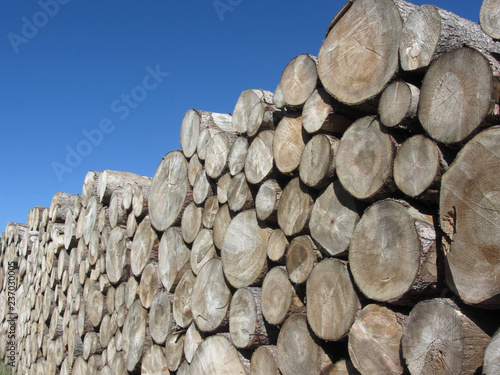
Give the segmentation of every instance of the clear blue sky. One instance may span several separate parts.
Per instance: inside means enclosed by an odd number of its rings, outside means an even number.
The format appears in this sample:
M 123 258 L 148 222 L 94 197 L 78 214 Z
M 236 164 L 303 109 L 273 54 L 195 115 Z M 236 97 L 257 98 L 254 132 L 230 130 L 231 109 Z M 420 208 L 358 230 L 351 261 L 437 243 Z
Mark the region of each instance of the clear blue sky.
M 48 207 L 55 191 L 80 194 L 84 177 L 88 170 L 122 170 L 152 176 L 163 155 L 179 147 L 180 126 L 186 110 L 193 108 L 222 113 L 232 112 L 241 91 L 251 88 L 274 90 L 287 63 L 295 56 L 302 53 L 317 55 L 330 21 L 345 2 L 341 1 L 284 1 L 214 0 L 171 1 L 167 0 L 131 1 L 59 0 L 55 8 L 55 0 L 29 1 L 4 0 L 0 6 L 0 117 L 2 133 L 0 149 L 0 233 L 9 221 L 25 223 L 29 209 L 37 205 Z M 431 3 L 477 22 L 481 1 L 436 0 Z M 71 155 L 74 151 L 84 155 L 81 159 Z M 102 137 L 95 131 L 100 125 Z

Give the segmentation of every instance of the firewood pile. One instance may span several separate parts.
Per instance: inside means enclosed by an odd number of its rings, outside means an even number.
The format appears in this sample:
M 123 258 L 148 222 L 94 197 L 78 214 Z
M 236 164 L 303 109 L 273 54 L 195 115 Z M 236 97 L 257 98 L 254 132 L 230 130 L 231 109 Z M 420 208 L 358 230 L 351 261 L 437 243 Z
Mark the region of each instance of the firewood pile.
M 242 92 L 231 115 L 188 109 L 180 128 L 181 149 L 165 154 L 153 178 L 109 170 L 87 172 L 80 195 L 56 192 L 49 208 L 35 207 L 29 212 L 27 224 L 9 223 L 1 238 L 0 301 L 0 358 L 13 363 L 18 374 L 250 374 L 254 375 L 375 374 L 500 374 L 500 146 L 500 41 L 500 1 L 485 0 L 480 11 L 481 26 L 432 5 L 417 6 L 401 0 L 350 0 L 332 20 L 318 55 L 301 54 L 287 64 L 275 92 L 252 88 Z

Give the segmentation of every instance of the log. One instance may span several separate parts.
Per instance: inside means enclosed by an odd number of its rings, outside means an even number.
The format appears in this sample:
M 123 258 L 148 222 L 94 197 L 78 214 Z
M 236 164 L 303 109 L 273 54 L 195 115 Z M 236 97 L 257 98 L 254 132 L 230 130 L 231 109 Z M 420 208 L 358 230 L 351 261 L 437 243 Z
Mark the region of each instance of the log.
M 261 310 L 261 288 L 240 288 L 235 292 L 231 301 L 229 320 L 229 329 L 231 340 L 236 348 L 245 349 L 249 348 L 254 349 L 260 346 L 270 344 L 270 339 L 264 321 Z
M 96 353 L 98 349 L 99 339 L 98 334 L 95 332 L 88 332 L 85 336 L 83 342 L 84 346 L 83 351 L 83 357 L 86 361 L 87 360 L 89 359 L 90 355 Z
M 340 112 L 338 108 L 339 106 L 323 88 L 318 87 L 307 100 L 303 106 L 302 113 L 303 128 L 310 134 L 321 132 L 341 134 L 349 127 L 352 121 Z
M 65 223 L 66 219 L 68 215 L 73 216 L 72 212 L 75 202 L 77 196 L 75 195 L 62 192 L 56 192 L 53 197 L 48 212 L 48 216 L 51 222 Z
M 187 244 L 191 244 L 194 240 L 198 234 L 202 226 L 203 214 L 203 208 L 198 206 L 192 201 L 186 208 L 184 212 L 181 220 L 182 238 Z
M 107 346 L 110 340 L 112 335 L 116 332 L 117 327 L 116 318 L 116 314 L 114 320 L 113 324 L 111 321 L 111 318 L 109 314 L 105 314 L 107 315 L 104 315 L 101 321 L 99 328 L 99 343 L 104 350 Z
M 159 290 L 155 295 L 149 308 L 148 325 L 152 339 L 158 344 L 160 345 L 164 344 L 167 337 L 173 327 L 171 303 L 168 294 Z
M 341 359 L 334 363 L 327 374 L 330 375 L 360 375 L 360 374 L 353 365 L 352 362 L 346 359 Z
M 190 185 L 192 186 L 194 185 L 196 176 L 198 172 L 202 169 L 203 169 L 203 164 L 201 163 L 197 154 L 194 154 L 189 161 L 188 166 L 188 180 Z
M 126 354 L 125 359 L 125 366 L 128 371 L 133 371 L 138 364 L 142 356 L 146 339 L 146 334 L 147 312 L 141 305 L 140 301 L 136 300 L 129 309 L 123 328 L 124 349 Z
M 138 226 L 137 219 L 133 213 L 129 213 L 128 218 L 127 216 L 126 233 L 127 237 L 132 238 L 134 238 L 133 237 Z
M 201 161 L 205 159 L 207 146 L 212 136 L 209 130 L 207 129 L 202 129 L 199 134 L 196 149 L 196 153 Z
M 89 200 L 92 196 L 97 196 L 97 188 L 99 176 L 101 172 L 95 171 L 90 171 L 85 175 L 84 182 L 82 187 L 81 204 L 84 209 L 88 206 Z
M 381 92 L 389 81 L 396 74 L 398 67 L 398 48 L 403 24 L 399 9 L 392 0 L 375 1 L 369 0 L 349 2 L 333 20 L 326 38 L 323 43 L 319 52 L 318 61 L 319 77 L 326 91 L 341 102 L 351 105 L 360 104 L 374 97 Z
M 393 171 L 394 181 L 396 185 L 403 193 L 412 198 L 420 197 L 424 200 L 432 200 L 436 202 L 438 199 L 439 189 L 442 175 L 448 167 L 438 146 L 431 140 L 423 135 L 415 135 L 406 140 L 399 149 L 395 157 Z
M 229 224 L 231 221 L 231 215 L 228 204 L 223 204 L 219 209 L 216 215 L 213 228 L 213 241 L 216 248 L 220 250 L 222 248 L 222 244 Z
M 88 374 L 88 365 L 86 361 L 85 361 L 83 357 L 77 357 L 73 365 L 72 372 L 73 375 L 84 375 Z
M 197 329 L 196 324 L 192 323 L 187 330 L 185 335 L 184 344 L 184 356 L 187 362 L 191 363 L 192 360 L 196 351 L 199 346 L 203 341 L 202 333 Z
M 500 274 L 499 217 L 500 203 L 497 191 L 499 175 L 491 172 L 496 170 L 499 157 L 496 151 L 500 142 L 500 127 L 495 127 L 480 133 L 464 147 L 446 173 L 442 176 L 439 213 L 441 227 L 444 233 L 443 240 L 443 247 L 449 272 L 446 277 L 448 286 L 466 303 L 488 305 L 498 308 L 500 304 Z
M 219 209 L 219 201 L 216 195 L 211 197 L 207 198 L 204 205 L 202 222 L 204 227 L 208 229 L 212 229 L 214 224 L 216 215 Z
M 124 190 L 118 189 L 113 191 L 110 198 L 109 207 L 109 225 L 113 228 L 117 226 L 125 227 L 127 223 L 128 216 L 127 212 L 124 207 L 123 202 L 123 198 Z
M 317 58 L 308 54 L 302 54 L 293 58 L 290 63 L 288 63 L 281 76 L 280 83 L 281 90 L 285 104 L 285 106 L 292 107 L 301 108 L 314 91 L 316 87 L 318 79 L 317 64 Z
M 191 297 L 196 278 L 194 274 L 191 270 L 187 270 L 184 274 L 176 288 L 174 293 L 173 300 L 173 304 L 172 308 L 173 318 L 178 326 L 184 328 L 191 324 L 193 318 L 191 306 Z
M 307 133 L 303 132 L 302 123 L 302 117 L 298 115 L 293 115 L 291 114 L 284 117 L 278 124 L 274 133 L 273 144 L 273 155 L 276 167 L 283 174 L 293 174 L 299 167 L 301 156 L 308 139 Z
M 219 375 L 245 375 L 246 373 L 245 369 L 239 357 L 238 352 L 228 339 L 222 336 L 216 335 L 208 338 L 200 345 L 193 358 L 190 365 L 190 374 Z
M 291 180 L 285 187 L 279 201 L 277 216 L 279 226 L 287 236 L 291 236 L 300 233 L 303 229 L 307 227 L 314 202 L 307 187 L 301 183 L 298 177 Z
M 162 236 L 158 250 L 158 264 L 161 281 L 167 291 L 171 291 L 173 287 L 175 287 L 184 274 L 190 267 L 189 261 L 191 256 L 189 249 L 185 245 L 179 232 L 176 228 L 169 228 Z
M 271 269 L 267 274 L 262 284 L 261 303 L 262 312 L 263 316 L 269 324 L 278 325 L 282 323 L 288 316 L 292 314 L 305 312 L 305 306 L 297 295 L 296 290 L 292 287 L 285 269 L 278 266 Z
M 232 178 L 230 173 L 228 172 L 223 175 L 217 180 L 217 197 L 220 204 L 225 204 L 227 201 L 227 191 L 229 187 Z
M 148 213 L 148 207 L 149 191 L 150 187 L 151 179 L 145 181 L 149 181 L 149 185 L 145 186 L 134 186 L 133 192 L 132 207 L 132 211 L 135 216 L 139 218 L 145 217 Z
M 193 317 L 199 329 L 204 332 L 212 332 L 223 329 L 227 326 L 228 322 L 227 318 L 231 293 L 224 279 L 222 261 L 214 258 L 208 261 L 201 270 L 196 278 L 191 297 L 191 306 Z
M 222 174 L 226 172 L 227 168 L 227 164 L 229 152 L 234 138 L 230 138 L 227 134 L 222 132 L 216 134 L 210 141 L 207 146 L 206 158 L 205 159 L 205 169 L 206 173 L 210 178 L 214 179 L 218 179 Z
M 464 47 L 443 54 L 432 65 L 427 72 L 422 83 L 418 113 L 418 117 L 424 129 L 430 137 L 439 142 L 450 145 L 466 141 L 483 127 L 488 125 L 488 116 L 492 113 L 497 95 L 497 80 L 493 75 L 492 68 L 487 58 L 477 50 Z
M 285 235 L 281 229 L 274 229 L 269 237 L 267 249 L 267 256 L 272 262 L 284 264 L 286 260 L 286 252 L 289 245 L 289 242 Z
M 106 204 L 110 202 L 111 196 L 114 190 L 123 189 L 127 183 L 131 183 L 136 184 L 142 186 L 148 186 L 152 178 L 129 172 L 118 171 L 108 170 L 104 170 L 99 176 L 97 186 L 97 194 L 100 202 Z
M 420 96 L 420 90 L 415 86 L 409 83 L 398 80 L 389 84 L 385 89 L 381 95 L 378 108 L 378 112 L 380 116 L 380 122 L 388 127 L 399 127 L 412 130 L 417 127 L 415 126 L 418 105 Z
M 124 299 L 124 304 L 127 310 L 129 310 L 136 299 L 137 294 L 139 286 L 139 284 L 135 277 L 131 274 L 127 281 L 125 286 Z
M 98 203 L 97 197 L 94 196 L 89 199 L 88 205 L 85 212 L 85 216 L 83 224 L 83 230 L 82 234 L 86 245 L 89 243 L 92 232 L 96 227 L 96 220 L 100 210 L 102 209 L 102 205 Z
M 259 189 L 255 199 L 255 207 L 257 215 L 259 220 L 266 221 L 273 223 L 277 223 L 277 216 L 278 204 L 281 197 L 282 191 L 281 187 L 277 181 L 272 179 L 270 179 L 263 182 L 259 187 Z
M 255 210 L 248 210 L 240 213 L 233 218 L 228 227 L 222 244 L 221 253 L 224 274 L 228 281 L 233 287 L 238 288 L 254 285 L 262 279 L 267 269 L 267 249 L 268 235 L 267 231 L 259 226 Z
M 491 375 L 499 373 L 500 369 L 500 329 L 492 336 L 491 340 L 487 346 L 485 350 L 484 358 L 483 363 L 483 375 Z
M 95 282 L 90 286 L 86 300 L 86 311 L 89 318 L 91 322 L 94 327 L 98 327 L 101 322 L 102 316 L 107 314 L 107 305 L 105 304 L 104 297 L 99 288 L 99 283 Z
M 283 375 L 306 374 L 315 375 L 319 375 L 326 371 L 333 364 L 324 351 L 316 342 L 307 324 L 307 319 L 305 314 L 294 314 L 286 320 L 281 329 L 277 340 L 278 362 L 279 369 Z
M 255 206 L 253 197 L 251 191 L 249 187 L 244 173 L 242 172 L 233 177 L 229 186 L 227 193 L 227 200 L 230 210 L 234 212 L 238 212 L 243 210 L 247 210 Z
M 348 349 L 350 357 L 354 366 L 363 374 L 391 374 L 398 375 L 403 373 L 404 369 L 400 360 L 401 341 L 403 334 L 403 327 L 396 313 L 387 308 L 373 304 L 365 306 L 352 326 L 349 333 Z
M 130 259 L 127 259 L 127 238 L 124 230 L 119 227 L 115 227 L 110 234 L 106 250 L 106 273 L 111 283 L 117 284 L 122 278 L 128 277 L 128 273 L 124 271 L 125 266 L 130 263 Z
M 399 43 L 401 67 L 406 71 L 423 70 L 431 64 L 444 53 L 465 46 L 469 46 L 485 52 L 499 52 L 500 45 L 494 42 L 492 38 L 483 32 L 478 24 L 432 5 L 425 4 L 412 11 L 404 25 Z
M 203 267 L 208 261 L 216 256 L 216 252 L 213 243 L 213 239 L 211 231 L 205 228 L 203 228 L 198 234 L 194 242 L 191 250 L 190 265 L 193 273 L 197 275 Z
M 352 196 L 345 191 L 339 181 L 337 180 L 323 190 L 316 200 L 311 213 L 310 225 L 310 233 L 312 238 L 318 246 L 320 250 L 328 256 L 344 256 L 347 252 L 352 234 L 359 219 L 356 203 Z
M 266 130 L 261 132 L 254 138 L 249 147 L 244 166 L 245 175 L 249 183 L 254 184 L 259 184 L 273 173 L 274 169 L 273 143 L 274 135 L 274 131 Z
M 248 138 L 244 136 L 241 136 L 236 139 L 232 145 L 228 156 L 228 160 L 229 172 L 231 176 L 233 176 L 239 173 L 243 170 L 247 156 L 249 144 L 248 143 Z
M 286 269 L 290 280 L 295 284 L 301 284 L 307 281 L 308 277 L 317 261 L 317 250 L 309 236 L 302 235 L 294 238 L 289 244 L 286 255 Z
M 143 357 L 141 363 L 141 374 L 146 375 L 158 375 L 156 374 L 169 375 L 170 373 L 168 367 L 167 361 L 164 354 L 163 350 L 160 346 L 152 345 L 146 352 Z
M 304 182 L 307 186 L 318 189 L 322 189 L 332 181 L 335 174 L 335 157 L 339 144 L 339 140 L 332 136 L 324 134 L 318 134 L 313 137 L 306 145 L 302 153 L 299 168 L 299 175 L 302 182 Z
M 273 93 L 265 90 L 255 89 L 243 90 L 238 100 L 233 111 L 233 129 L 239 134 L 248 134 L 250 137 L 255 135 L 261 129 L 263 130 L 274 127 L 273 118 L 273 113 L 275 109 L 273 102 Z
M 369 298 L 377 301 L 401 304 L 414 304 L 413 299 L 424 293 L 432 293 L 437 283 L 436 248 L 436 235 L 432 216 L 422 214 L 403 201 L 385 200 L 374 204 L 365 211 L 354 232 L 350 243 L 349 256 L 350 268 L 355 282 L 363 294 Z
M 360 199 L 376 199 L 394 190 L 392 178 L 393 162 L 395 151 L 395 147 L 391 137 L 375 117 L 368 116 L 358 120 L 352 124 L 342 137 L 336 155 L 336 173 L 343 187 L 354 197 Z
M 172 330 L 167 336 L 165 344 L 165 355 L 167 362 L 168 367 L 170 371 L 176 371 L 180 368 L 180 364 L 183 359 L 184 355 L 184 347 L 185 335 L 176 333 Z M 176 373 L 179 374 L 179 372 Z
M 193 187 L 193 199 L 195 203 L 199 205 L 203 204 L 208 197 L 214 195 L 215 189 L 215 185 L 208 177 L 205 170 L 201 169 L 196 176 L 195 181 Z
M 479 22 L 483 31 L 490 36 L 495 39 L 500 39 L 500 35 L 499 8 L 499 4 L 497 0 L 483 0 L 480 10 L 479 18 Z
M 150 217 L 146 216 L 139 225 L 136 231 L 131 245 L 130 258 L 132 272 L 135 276 L 139 276 L 152 256 L 153 248 L 155 244 L 158 249 L 158 238 L 156 233 L 152 227 Z
M 142 272 L 138 292 L 140 300 L 144 308 L 148 309 L 150 308 L 154 298 L 158 291 L 159 283 L 157 266 L 153 263 L 148 263 Z
M 250 375 L 279 375 L 280 373 L 276 362 L 277 360 L 277 346 L 267 345 L 265 346 L 261 346 L 254 351 L 251 358 L 250 369 Z
M 405 331 L 402 340 L 402 354 L 411 374 L 434 374 L 438 373 L 461 374 L 472 374 L 481 366 L 485 349 L 491 338 L 481 330 L 476 324 L 460 311 L 451 300 L 441 299 L 434 299 L 420 302 L 414 307 L 410 313 Z
M 337 259 L 327 258 L 316 265 L 313 269 L 307 281 L 306 291 L 307 297 L 307 320 L 313 332 L 319 337 L 324 340 L 331 341 L 337 341 L 347 335 L 353 323 L 360 304 L 358 297 L 355 291 L 348 272 L 346 263 Z
M 148 204 L 151 223 L 154 228 L 159 231 L 163 231 L 172 226 L 179 225 L 181 216 L 185 208 L 192 198 L 189 192 L 187 174 L 187 164 L 186 160 L 180 151 L 173 151 L 164 156 L 157 169 L 154 176 L 150 187 Z

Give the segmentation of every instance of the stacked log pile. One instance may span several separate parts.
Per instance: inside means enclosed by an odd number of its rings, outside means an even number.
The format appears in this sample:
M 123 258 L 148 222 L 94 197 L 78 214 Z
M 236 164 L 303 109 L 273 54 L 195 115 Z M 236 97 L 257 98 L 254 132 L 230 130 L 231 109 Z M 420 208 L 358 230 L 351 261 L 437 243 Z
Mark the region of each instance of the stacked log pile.
M 224 374 L 455 374 L 498 374 L 500 359 L 500 193 L 500 135 L 499 102 L 500 50 L 497 2 L 485 0 L 480 14 L 485 28 L 431 5 L 417 6 L 401 0 L 350 0 L 332 21 L 317 57 L 302 53 L 286 65 L 275 93 L 258 89 L 244 90 L 237 101 L 232 115 L 189 109 L 180 128 L 181 149 L 165 154 L 153 178 L 109 170 L 87 172 L 80 195 L 56 192 L 49 208 L 36 207 L 29 212 L 27 225 L 10 223 L 1 238 L 0 301 L 0 355 L 7 362 L 13 357 L 18 374 Z M 14 333 L 15 351 L 9 344 Z

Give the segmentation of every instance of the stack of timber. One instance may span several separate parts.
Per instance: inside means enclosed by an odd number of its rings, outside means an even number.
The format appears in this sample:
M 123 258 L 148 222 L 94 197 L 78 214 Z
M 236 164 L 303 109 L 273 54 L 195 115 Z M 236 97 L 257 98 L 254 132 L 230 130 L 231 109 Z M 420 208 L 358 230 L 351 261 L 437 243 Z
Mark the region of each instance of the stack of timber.
M 180 128 L 181 149 L 165 154 L 152 178 L 111 170 L 87 172 L 81 194 L 55 193 L 49 208 L 35 207 L 29 212 L 27 224 L 9 223 L 0 240 L 0 356 L 20 374 L 163 374 L 220 375 L 447 374 L 500 374 L 500 174 L 499 61 L 499 0 L 485 0 L 480 11 L 481 26 L 431 5 L 417 6 L 401 0 L 350 0 L 332 21 L 317 57 L 303 53 L 287 63 L 275 92 L 258 89 L 244 90 L 238 98 L 232 115 L 188 109 Z

